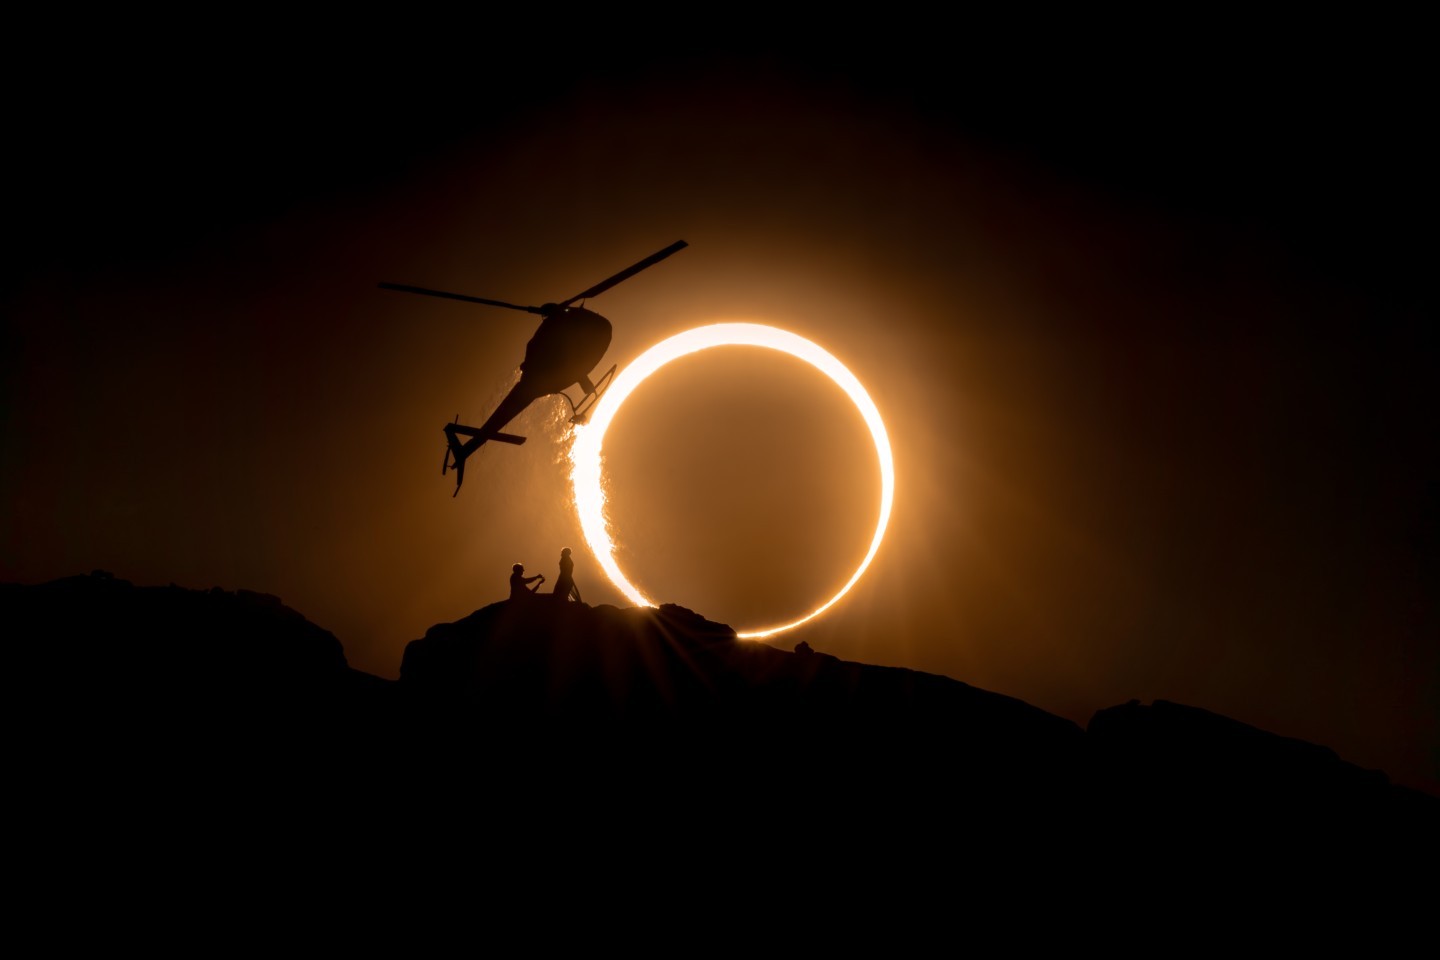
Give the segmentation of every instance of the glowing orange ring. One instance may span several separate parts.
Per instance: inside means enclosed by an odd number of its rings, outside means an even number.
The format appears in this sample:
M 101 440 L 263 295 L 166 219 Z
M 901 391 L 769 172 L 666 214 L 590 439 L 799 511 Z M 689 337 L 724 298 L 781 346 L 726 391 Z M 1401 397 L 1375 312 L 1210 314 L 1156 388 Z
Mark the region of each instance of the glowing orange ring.
M 624 576 L 614 558 L 614 546 L 604 516 L 605 501 L 601 453 L 605 433 L 624 400 L 646 378 L 671 361 L 706 348 L 733 345 L 764 347 L 783 351 L 813 365 L 844 389 L 861 413 L 871 432 L 880 466 L 882 485 L 879 518 L 868 552 L 846 584 L 824 604 L 800 619 L 778 626 L 739 632 L 740 637 L 759 638 L 781 633 L 817 617 L 841 599 L 864 573 L 880 547 L 892 508 L 894 496 L 894 466 L 888 436 L 877 408 L 859 381 L 836 358 L 810 341 L 778 328 L 753 323 L 722 323 L 695 328 L 667 339 L 649 349 L 622 371 L 597 403 L 587 424 L 575 426 L 575 439 L 571 450 L 574 499 L 587 543 L 615 586 L 636 605 L 656 606 Z

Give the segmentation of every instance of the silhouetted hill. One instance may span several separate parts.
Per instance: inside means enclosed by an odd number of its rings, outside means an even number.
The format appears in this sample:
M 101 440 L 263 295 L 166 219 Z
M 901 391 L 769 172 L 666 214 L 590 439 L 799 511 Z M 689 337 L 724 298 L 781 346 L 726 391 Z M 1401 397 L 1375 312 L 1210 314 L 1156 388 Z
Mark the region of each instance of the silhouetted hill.
M 980 847 L 1191 859 L 1263 837 L 1268 849 L 1311 850 L 1317 859 L 1406 857 L 1435 849 L 1440 802 L 1343 761 L 1324 747 L 1277 736 L 1191 706 L 1136 701 L 1097 712 L 1086 730 L 1016 699 L 917 671 L 843 661 L 800 645 L 794 653 L 736 638 L 733 630 L 673 604 L 649 610 L 531 600 L 494 603 L 408 643 L 397 682 L 352 670 L 337 639 L 273 597 L 250 592 L 135 586 L 99 572 L 34 586 L 0 585 L 13 716 L 19 721 L 19 763 L 39 805 L 53 811 L 104 803 L 189 823 L 239 808 L 270 831 L 387 828 L 436 839 L 470 827 L 527 837 L 542 823 L 548 836 L 605 838 L 623 844 L 726 843 L 761 836 L 818 850 L 845 843 L 907 859 L 976 854 Z

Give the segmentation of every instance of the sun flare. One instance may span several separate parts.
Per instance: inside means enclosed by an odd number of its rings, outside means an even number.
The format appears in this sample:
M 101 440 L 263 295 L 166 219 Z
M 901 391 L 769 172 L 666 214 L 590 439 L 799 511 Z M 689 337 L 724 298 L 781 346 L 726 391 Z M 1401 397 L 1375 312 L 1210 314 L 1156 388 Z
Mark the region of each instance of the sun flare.
M 837 593 L 807 615 L 783 625 L 737 631 L 742 638 L 761 638 L 784 632 L 819 616 L 842 598 L 861 577 L 876 554 L 884 536 L 894 499 L 894 464 L 888 436 L 879 411 L 858 379 L 832 355 L 807 339 L 777 328 L 753 323 L 721 323 L 691 329 L 654 345 L 624 369 L 597 403 L 587 424 L 577 425 L 571 453 L 574 499 L 586 541 L 614 585 L 636 605 L 655 606 L 620 570 L 614 556 L 614 545 L 605 516 L 605 499 L 601 455 L 605 434 L 624 401 L 645 379 L 671 361 L 704 349 L 720 346 L 755 346 L 778 350 L 811 364 L 842 388 L 857 407 L 872 434 L 881 476 L 879 517 L 867 554 L 849 579 Z

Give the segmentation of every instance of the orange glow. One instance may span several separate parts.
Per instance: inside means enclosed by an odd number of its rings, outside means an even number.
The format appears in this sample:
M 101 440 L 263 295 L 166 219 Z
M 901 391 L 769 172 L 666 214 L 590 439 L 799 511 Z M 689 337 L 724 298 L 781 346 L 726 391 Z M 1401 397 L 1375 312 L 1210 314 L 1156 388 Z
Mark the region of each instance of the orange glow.
M 879 517 L 868 552 L 844 586 L 833 596 L 804 617 L 782 625 L 738 631 L 740 637 L 761 638 L 777 634 L 816 618 L 841 599 L 861 577 L 879 549 L 893 505 L 895 481 L 893 459 L 888 436 L 878 409 L 856 377 L 832 355 L 807 339 L 774 327 L 750 323 L 722 323 L 695 328 L 665 340 L 646 351 L 621 372 L 596 405 L 588 424 L 576 426 L 571 452 L 574 499 L 586 540 L 613 584 L 636 605 L 655 606 L 621 571 L 614 557 L 614 544 L 606 520 L 602 454 L 604 435 L 626 398 L 639 384 L 670 361 L 715 346 L 756 346 L 779 350 L 813 365 L 842 388 L 859 410 L 873 437 L 882 480 Z

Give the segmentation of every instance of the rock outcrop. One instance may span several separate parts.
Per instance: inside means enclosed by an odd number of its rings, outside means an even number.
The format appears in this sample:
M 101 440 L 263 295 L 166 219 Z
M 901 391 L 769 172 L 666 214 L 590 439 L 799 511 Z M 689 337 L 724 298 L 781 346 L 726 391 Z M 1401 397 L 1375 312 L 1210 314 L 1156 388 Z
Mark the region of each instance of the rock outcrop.
M 104 801 L 172 824 L 233 815 L 274 835 L 400 817 L 406 831 L 443 843 L 478 818 L 515 836 L 621 837 L 663 848 L 698 829 L 710 844 L 766 835 L 770 841 L 861 844 L 873 856 L 927 857 L 1002 849 L 1006 856 L 1151 856 L 1156 850 L 1190 863 L 1264 839 L 1263 849 L 1339 851 L 1352 860 L 1433 849 L 1440 826 L 1440 802 L 1343 761 L 1327 748 L 1280 737 L 1197 708 L 1160 701 L 1100 710 L 1086 729 L 1018 700 L 937 675 L 839 660 L 801 644 L 792 652 L 737 638 L 733 630 L 679 606 L 623 608 L 537 600 L 496 602 L 407 644 L 398 682 L 349 668 L 338 639 L 271 596 L 242 591 L 138 587 L 99 572 L 36 586 L 0 585 L 18 769 L 47 814 Z

